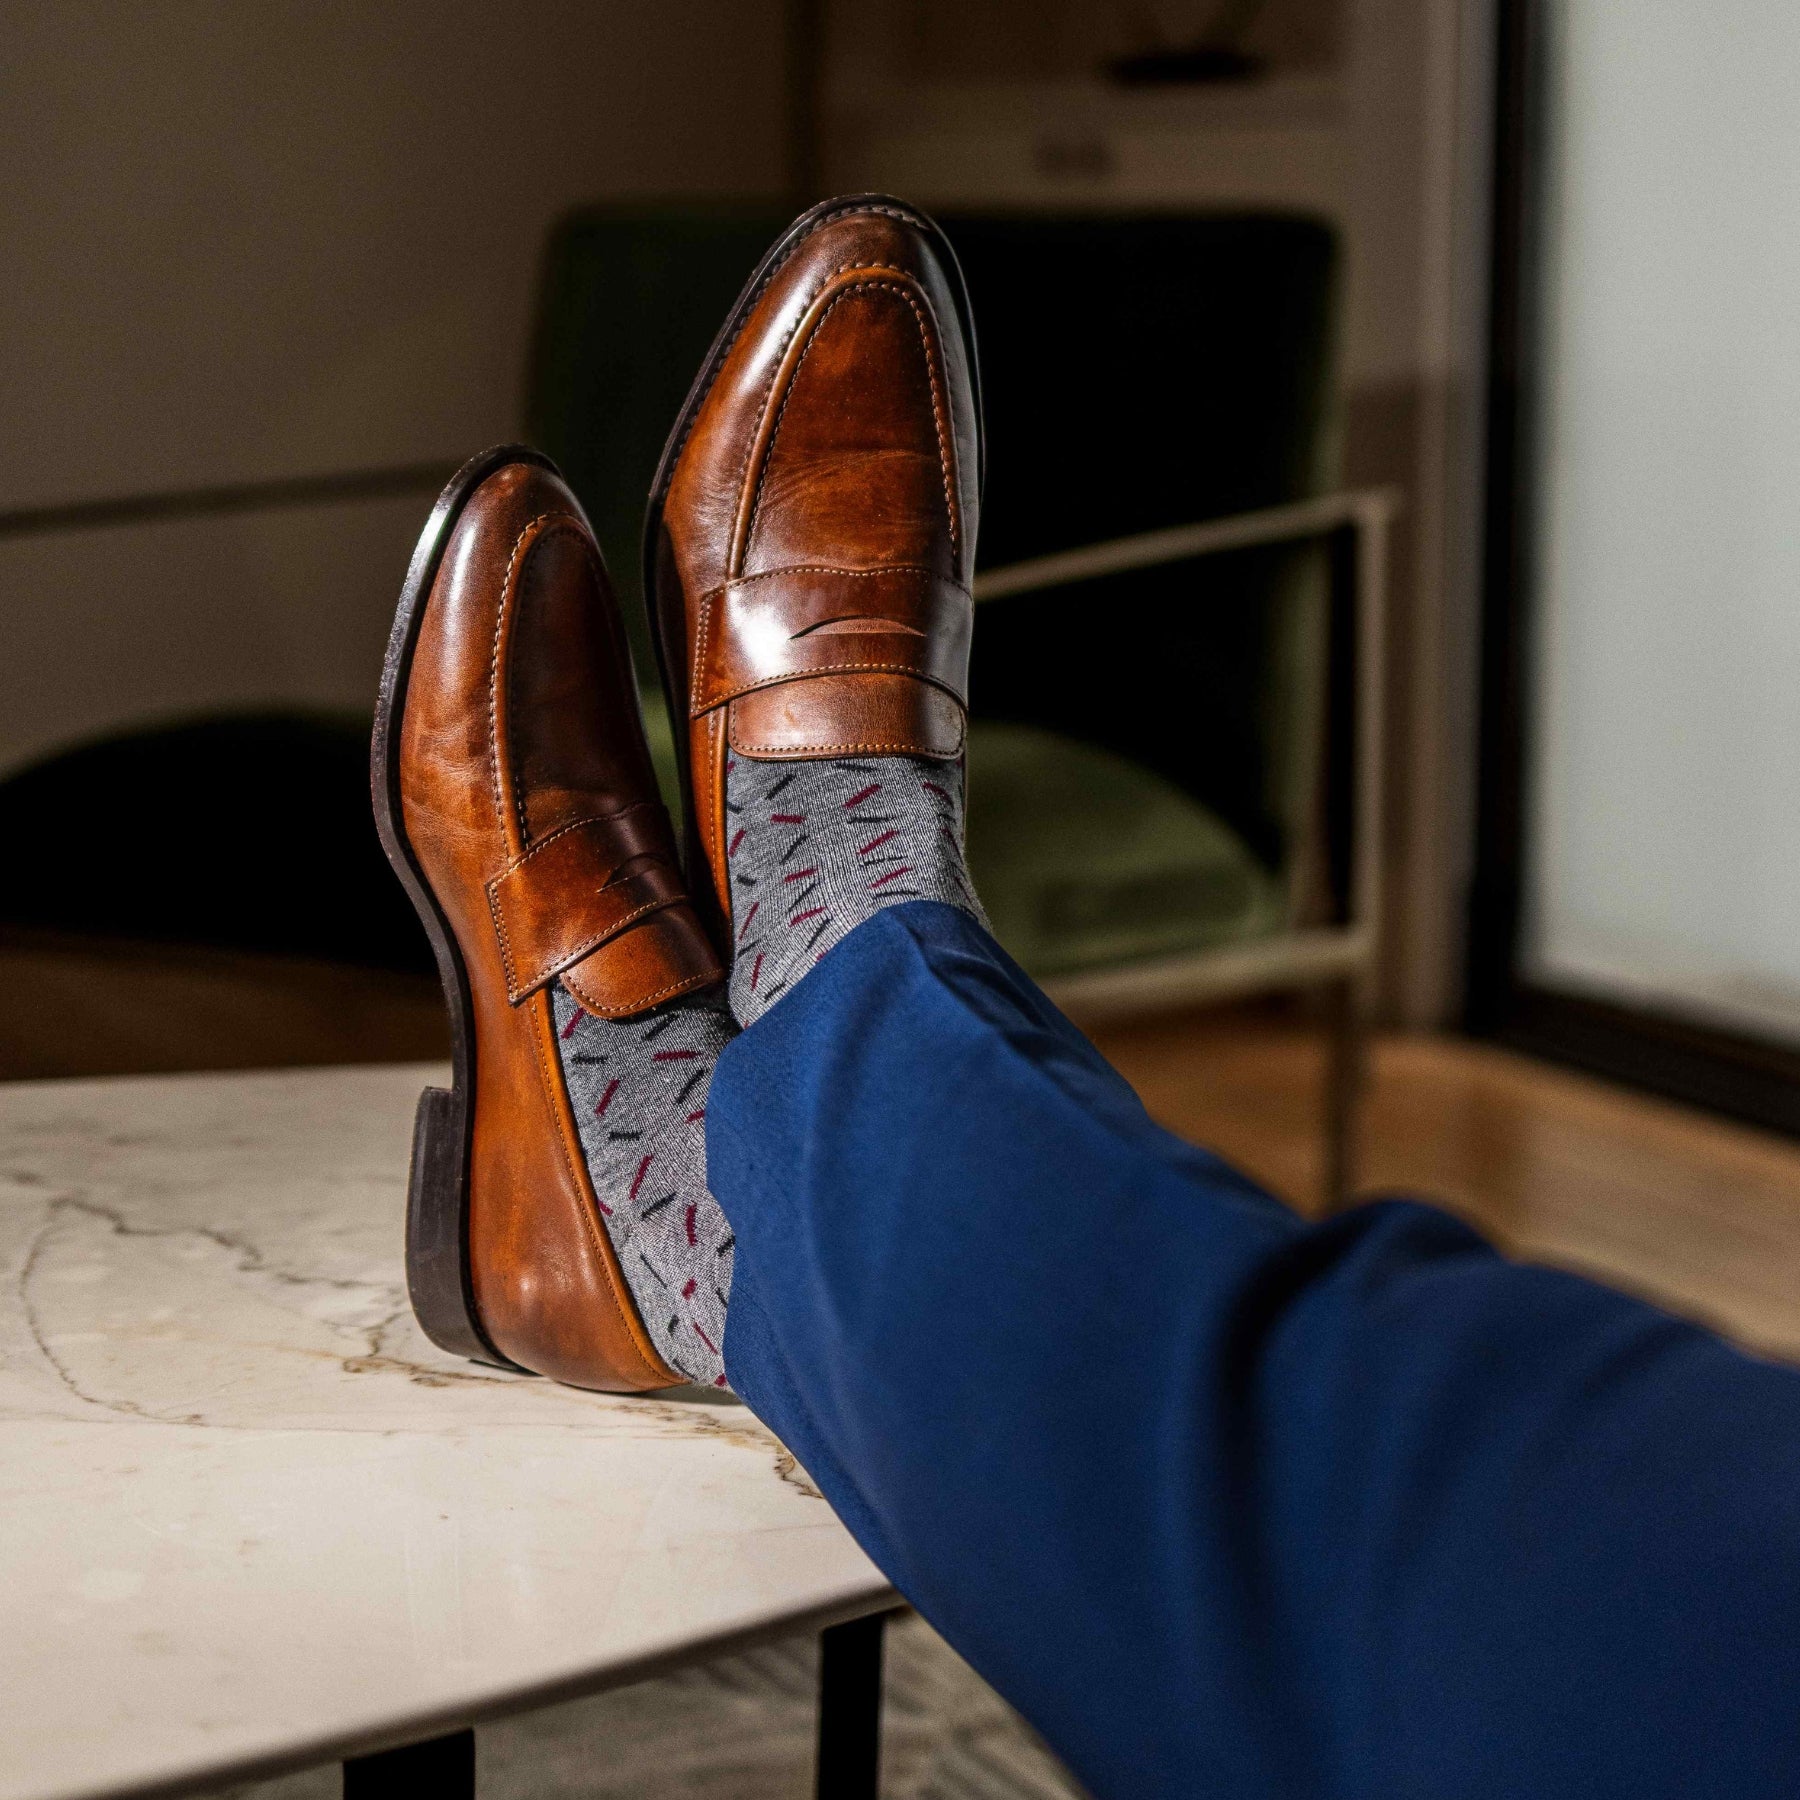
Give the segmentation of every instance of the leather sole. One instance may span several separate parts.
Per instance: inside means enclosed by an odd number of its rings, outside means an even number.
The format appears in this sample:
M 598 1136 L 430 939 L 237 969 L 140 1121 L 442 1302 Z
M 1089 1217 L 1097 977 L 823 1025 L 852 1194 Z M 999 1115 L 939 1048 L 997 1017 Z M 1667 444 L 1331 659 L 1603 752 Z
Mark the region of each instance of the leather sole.
M 420 1326 L 433 1343 L 453 1354 L 506 1369 L 521 1369 L 494 1347 L 481 1326 L 474 1295 L 468 1233 L 475 1080 L 475 1044 L 467 970 L 450 928 L 405 834 L 400 787 L 400 745 L 407 683 L 418 635 L 446 545 L 468 499 L 490 475 L 507 466 L 526 462 L 559 474 L 550 459 L 527 447 L 507 445 L 488 450 L 466 462 L 442 491 L 418 541 L 404 582 L 384 659 L 371 748 L 371 791 L 377 829 L 384 851 L 419 916 L 434 953 L 452 1026 L 452 1087 L 423 1089 L 416 1114 L 409 1170 L 406 1228 L 406 1272 L 409 1297 Z
M 689 698 L 685 670 L 673 671 L 663 623 L 671 606 L 659 588 L 657 547 L 664 505 L 679 457 L 695 420 L 749 314 L 775 272 L 805 238 L 837 218 L 861 211 L 887 208 L 903 214 L 930 242 L 942 262 L 954 298 L 969 371 L 976 424 L 978 495 L 985 487 L 985 436 L 977 345 L 966 285 L 956 254 L 940 227 L 920 210 L 891 195 L 868 193 L 827 199 L 800 215 L 759 262 L 719 330 L 684 401 L 661 456 L 648 501 L 642 544 L 643 587 L 660 681 L 671 721 L 680 784 L 683 863 L 689 890 L 704 917 L 718 926 L 713 880 L 701 863 L 703 854 L 696 838 L 688 718 Z M 685 618 L 670 625 L 685 640 Z M 720 948 L 729 967 L 729 932 Z

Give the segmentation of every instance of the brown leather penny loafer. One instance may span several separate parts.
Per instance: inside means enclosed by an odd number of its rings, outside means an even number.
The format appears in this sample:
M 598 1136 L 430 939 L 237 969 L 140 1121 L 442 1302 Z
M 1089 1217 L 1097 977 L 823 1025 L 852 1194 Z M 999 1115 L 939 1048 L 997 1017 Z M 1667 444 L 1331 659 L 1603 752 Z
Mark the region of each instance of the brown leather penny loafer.
M 681 1380 L 656 1353 L 626 1287 L 598 1211 L 556 1054 L 550 989 L 557 979 L 593 1014 L 625 1017 L 720 979 L 718 960 L 689 903 L 649 758 L 622 623 L 585 515 L 550 463 L 534 452 L 508 446 L 470 461 L 441 495 L 415 551 L 387 651 L 373 743 L 372 792 L 382 843 L 432 938 L 455 1034 L 453 1088 L 423 1093 L 415 1128 L 409 1190 L 407 1262 L 410 1295 L 424 1331 L 443 1349 L 593 1388 L 630 1392 Z
M 964 751 L 972 576 L 981 473 L 981 424 L 973 333 L 962 278 L 949 243 L 925 215 L 888 196 L 856 196 L 815 207 L 792 226 L 753 275 L 710 352 L 665 449 L 646 519 L 645 577 L 682 764 L 690 884 L 725 945 L 731 941 L 725 770 L 729 753 L 783 760 L 900 753 L 942 761 Z

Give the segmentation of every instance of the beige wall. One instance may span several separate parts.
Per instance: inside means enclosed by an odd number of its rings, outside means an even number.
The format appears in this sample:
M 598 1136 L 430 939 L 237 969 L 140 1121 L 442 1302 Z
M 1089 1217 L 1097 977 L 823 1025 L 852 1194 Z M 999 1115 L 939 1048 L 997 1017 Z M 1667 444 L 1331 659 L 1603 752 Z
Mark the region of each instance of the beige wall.
M 517 432 L 538 255 L 552 220 L 572 204 L 605 197 L 772 193 L 782 188 L 787 141 L 779 0 L 531 0 L 502 7 L 465 0 L 401 0 L 329 9 L 300 0 L 42 0 L 8 10 L 0 80 L 0 242 L 6 245 L 0 307 L 0 598 L 8 628 L 0 669 L 0 769 L 118 723 L 267 700 L 367 706 L 397 585 L 428 495 L 29 536 L 7 535 L 6 517 L 32 507 L 456 459 Z

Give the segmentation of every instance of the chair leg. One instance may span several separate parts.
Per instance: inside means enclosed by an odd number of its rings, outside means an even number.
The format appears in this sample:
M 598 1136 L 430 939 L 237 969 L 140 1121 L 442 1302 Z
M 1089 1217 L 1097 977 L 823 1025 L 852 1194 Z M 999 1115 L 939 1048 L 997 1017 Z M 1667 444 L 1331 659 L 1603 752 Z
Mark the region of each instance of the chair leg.
M 1361 980 L 1354 977 L 1332 984 L 1327 991 L 1327 1056 L 1324 1103 L 1325 1158 L 1324 1209 L 1328 1214 L 1341 1210 L 1352 1199 L 1358 1178 L 1361 1103 L 1367 1080 L 1367 1019 Z

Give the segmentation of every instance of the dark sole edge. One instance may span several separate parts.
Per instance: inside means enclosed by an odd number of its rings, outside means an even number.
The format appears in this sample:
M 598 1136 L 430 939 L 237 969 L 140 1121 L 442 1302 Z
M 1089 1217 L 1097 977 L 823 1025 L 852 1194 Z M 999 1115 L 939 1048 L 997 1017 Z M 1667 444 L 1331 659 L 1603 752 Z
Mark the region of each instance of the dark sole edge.
M 437 963 L 452 1027 L 452 1087 L 424 1089 L 416 1113 L 408 1182 L 406 1270 L 409 1299 L 421 1327 L 436 1346 L 467 1359 L 528 1373 L 497 1350 L 479 1323 L 468 1252 L 469 1176 L 474 1115 L 475 1052 L 468 975 L 447 919 L 440 909 L 404 831 L 400 787 L 400 740 L 406 687 L 425 607 L 449 539 L 467 500 L 490 475 L 507 466 L 525 462 L 559 474 L 551 460 L 529 447 L 503 444 L 470 458 L 443 489 L 420 535 L 404 582 L 384 658 L 371 747 L 371 793 L 376 826 L 384 852 L 421 920 Z
M 642 580 L 653 650 L 672 729 L 682 804 L 682 856 L 689 893 L 702 903 L 705 919 L 717 914 L 716 891 L 710 872 L 700 867 L 703 857 L 695 830 L 685 678 L 678 686 L 672 678 L 664 627 L 665 610 L 656 577 L 658 541 L 668 487 L 694 421 L 748 315 L 776 270 L 803 239 L 825 224 L 847 214 L 878 209 L 897 211 L 921 230 L 943 262 L 951 287 L 967 355 L 976 421 L 978 498 L 985 488 L 985 424 L 977 340 L 965 280 L 953 247 L 934 219 L 921 209 L 895 196 L 867 193 L 829 198 L 802 213 L 774 243 L 753 272 L 711 344 L 666 441 L 648 499 L 642 542 Z M 729 969 L 731 948 L 728 930 L 719 948 Z

